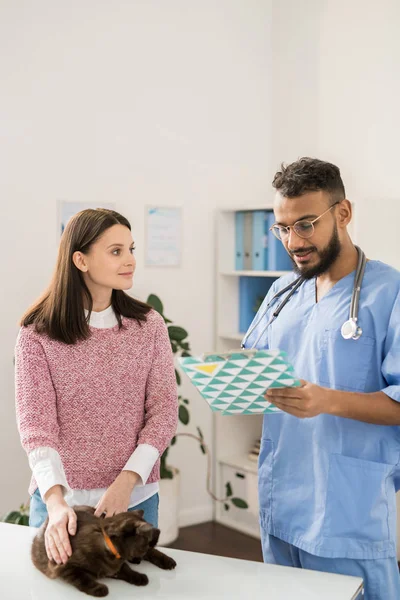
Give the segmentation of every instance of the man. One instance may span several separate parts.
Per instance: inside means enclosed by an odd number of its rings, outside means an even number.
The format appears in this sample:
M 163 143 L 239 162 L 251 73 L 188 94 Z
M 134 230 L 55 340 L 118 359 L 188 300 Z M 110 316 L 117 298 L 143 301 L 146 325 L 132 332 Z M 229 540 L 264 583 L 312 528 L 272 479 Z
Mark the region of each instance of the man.
M 260 517 L 264 562 L 358 576 L 364 578 L 365 600 L 395 600 L 400 598 L 400 580 L 396 557 L 396 511 L 395 492 L 400 485 L 400 272 L 378 261 L 368 259 L 362 284 L 357 325 L 363 330 L 359 339 L 343 339 L 340 328 L 348 319 L 359 254 L 346 229 L 352 217 L 351 203 L 347 200 L 339 169 L 334 165 L 315 159 L 303 158 L 276 173 L 273 184 L 276 190 L 274 234 L 281 240 L 293 261 L 295 271 L 274 283 L 254 321 L 255 327 L 246 341 L 246 347 L 268 348 L 285 350 L 302 384 L 300 388 L 271 389 L 265 396 L 283 412 L 265 415 L 259 463 Z M 276 319 L 269 321 L 286 294 L 275 300 L 262 317 L 270 299 L 300 275 L 305 278 Z M 375 226 L 384 229 L 385 224 L 376 219 Z

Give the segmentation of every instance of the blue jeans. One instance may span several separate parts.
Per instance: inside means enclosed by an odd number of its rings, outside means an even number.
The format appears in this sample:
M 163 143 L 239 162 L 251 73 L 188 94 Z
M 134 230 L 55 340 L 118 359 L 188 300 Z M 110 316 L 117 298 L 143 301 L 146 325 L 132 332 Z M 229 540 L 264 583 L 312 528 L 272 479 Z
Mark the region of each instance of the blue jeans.
M 313 555 L 267 533 L 263 541 L 263 556 L 266 563 L 340 574 L 356 576 L 362 578 L 364 582 L 364 600 L 398 600 L 400 596 L 400 576 L 396 558 L 374 559 L 325 558 Z
M 29 525 L 33 527 L 40 527 L 47 517 L 47 511 L 45 503 L 42 499 L 38 487 L 31 497 L 30 506 Z M 134 507 L 127 510 L 131 511 L 141 509 L 144 511 L 143 519 L 155 527 L 158 527 L 158 517 L 159 497 L 158 492 L 148 499 Z

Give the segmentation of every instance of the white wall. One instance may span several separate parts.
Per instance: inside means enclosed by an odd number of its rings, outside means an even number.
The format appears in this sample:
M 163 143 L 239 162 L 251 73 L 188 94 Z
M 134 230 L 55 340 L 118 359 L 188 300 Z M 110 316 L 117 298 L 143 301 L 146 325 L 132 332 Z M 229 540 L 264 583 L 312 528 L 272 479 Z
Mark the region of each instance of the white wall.
M 1 389 L 0 482 L 6 493 L 0 494 L 0 512 L 14 508 L 27 498 L 29 472 L 25 456 L 20 447 L 15 424 L 12 356 L 19 316 L 46 286 L 53 267 L 57 247 L 56 200 L 62 198 L 77 201 L 115 201 L 117 209 L 131 220 L 137 245 L 138 266 L 132 294 L 145 299 L 150 291 L 161 295 L 167 316 L 188 329 L 194 353 L 213 348 L 214 208 L 226 204 L 261 203 L 269 187 L 271 169 L 269 162 L 269 32 L 270 2 L 257 0 L 131 0 L 69 0 L 3 0 L 0 5 L 0 159 L 1 171 L 0 184 L 2 239 L 0 318 L 2 342 L 0 346 Z M 144 230 L 144 208 L 146 204 L 175 205 L 184 207 L 184 253 L 181 269 L 145 269 L 143 254 Z M 182 524 L 210 519 L 212 506 L 205 491 L 206 461 L 194 442 L 181 438 L 171 453 L 171 462 L 182 470 Z M 184 390 L 191 399 L 192 429 L 200 425 L 208 442 L 212 439 L 211 412 L 187 384 Z
M 339 163 L 342 167 L 349 197 L 355 201 L 358 216 L 356 220 L 358 241 L 370 257 L 382 259 L 400 269 L 400 258 L 398 238 L 398 224 L 400 217 L 400 190 L 398 180 L 399 167 L 400 99 L 400 39 L 399 35 L 400 19 L 400 2 L 396 0 L 351 0 L 325 1 L 320 24 L 319 81 L 319 150 L 322 155 Z
M 355 225 L 356 239 L 370 258 L 378 258 L 400 268 L 398 234 L 400 215 L 400 190 L 398 182 L 399 163 L 400 103 L 400 2 L 395 0 L 315 0 L 274 0 L 272 18 L 272 52 L 273 56 L 272 77 L 272 163 L 275 168 L 281 160 L 291 161 L 305 154 L 332 161 L 340 167 L 348 196 L 355 204 Z
M 271 126 L 272 130 L 271 147 L 271 158 L 273 166 L 270 178 L 282 162 L 291 162 L 302 156 L 316 156 L 318 148 L 318 102 L 319 30 L 320 14 L 324 0 L 274 0 L 272 4 L 272 29 L 271 34 L 272 62 L 271 75 L 272 105 Z

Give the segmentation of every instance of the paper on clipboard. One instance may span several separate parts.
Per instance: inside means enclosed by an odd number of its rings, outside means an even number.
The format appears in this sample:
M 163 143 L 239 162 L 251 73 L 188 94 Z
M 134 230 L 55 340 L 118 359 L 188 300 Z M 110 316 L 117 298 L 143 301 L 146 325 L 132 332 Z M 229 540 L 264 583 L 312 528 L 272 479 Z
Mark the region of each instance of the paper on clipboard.
M 286 353 L 278 350 L 239 350 L 224 354 L 213 353 L 198 357 L 186 357 L 178 359 L 182 368 L 207 402 L 212 410 L 226 415 L 275 413 L 282 412 L 263 396 L 268 388 L 297 387 L 302 385 L 295 375 L 292 365 L 288 362 Z

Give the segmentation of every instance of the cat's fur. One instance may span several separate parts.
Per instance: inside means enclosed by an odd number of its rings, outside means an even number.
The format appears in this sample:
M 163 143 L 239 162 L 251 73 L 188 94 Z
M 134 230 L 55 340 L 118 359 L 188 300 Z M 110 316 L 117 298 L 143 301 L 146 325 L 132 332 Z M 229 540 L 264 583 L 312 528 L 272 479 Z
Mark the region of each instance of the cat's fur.
M 143 559 L 148 561 L 163 569 L 169 570 L 175 568 L 176 562 L 155 548 L 159 537 L 160 531 L 142 519 L 142 510 L 121 513 L 108 518 L 101 518 L 94 516 L 94 508 L 87 506 L 74 506 L 77 517 L 77 530 L 75 535 L 70 537 L 72 555 L 65 564 L 58 565 L 48 560 L 44 539 L 44 535 L 48 522 L 48 518 L 33 540 L 31 554 L 34 565 L 49 578 L 61 578 L 80 590 L 92 596 L 102 597 L 108 595 L 108 587 L 96 580 L 106 577 L 121 579 L 135 585 L 145 585 L 149 582 L 147 576 L 130 568 L 125 561 L 137 564 Z M 107 546 L 102 530 L 103 528 L 122 558 L 117 558 Z

